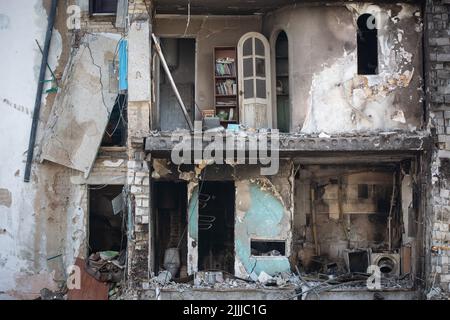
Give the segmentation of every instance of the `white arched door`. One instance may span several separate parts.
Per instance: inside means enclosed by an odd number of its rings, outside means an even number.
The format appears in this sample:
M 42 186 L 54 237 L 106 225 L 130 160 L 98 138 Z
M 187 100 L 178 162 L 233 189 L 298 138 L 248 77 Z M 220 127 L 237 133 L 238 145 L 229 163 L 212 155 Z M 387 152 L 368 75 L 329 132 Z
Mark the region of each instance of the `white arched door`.
M 272 124 L 271 93 L 270 52 L 269 42 L 262 34 L 255 32 L 250 32 L 242 36 L 238 44 L 238 59 L 240 114 L 241 124 L 251 128 L 271 128 Z

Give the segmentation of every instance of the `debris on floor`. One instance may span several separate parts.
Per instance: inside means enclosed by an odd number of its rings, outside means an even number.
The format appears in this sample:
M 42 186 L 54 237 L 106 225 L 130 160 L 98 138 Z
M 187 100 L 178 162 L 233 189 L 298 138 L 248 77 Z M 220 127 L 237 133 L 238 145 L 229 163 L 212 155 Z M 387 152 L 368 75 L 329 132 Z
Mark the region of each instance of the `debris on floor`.
M 93 277 L 97 280 L 101 282 L 111 282 L 116 283 L 121 281 L 123 277 L 123 273 L 125 266 L 125 251 L 122 251 L 121 253 L 113 251 L 105 251 L 91 254 L 86 264 L 86 271 Z

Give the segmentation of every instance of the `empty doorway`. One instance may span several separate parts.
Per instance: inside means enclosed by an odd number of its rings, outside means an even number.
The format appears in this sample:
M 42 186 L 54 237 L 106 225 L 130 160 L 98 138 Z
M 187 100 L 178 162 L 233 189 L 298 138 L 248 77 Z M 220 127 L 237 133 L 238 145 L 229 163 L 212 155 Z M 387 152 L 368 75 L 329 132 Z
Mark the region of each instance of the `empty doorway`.
M 154 265 L 156 273 L 171 268 L 170 264 L 176 264 L 175 269 L 175 274 L 172 275 L 175 280 L 187 277 L 187 186 L 186 182 L 170 181 L 156 182 L 153 185 L 154 211 L 154 218 L 153 231 Z
M 187 38 L 161 38 L 161 47 L 167 63 L 182 100 L 191 119 L 194 120 L 195 108 L 195 71 L 196 49 L 196 40 Z M 188 125 L 169 80 L 164 70 L 161 65 L 159 76 L 159 111 L 160 127 L 162 131 L 167 131 L 179 129 L 189 129 Z
M 282 132 L 290 132 L 290 103 L 289 80 L 289 61 L 288 42 L 288 38 L 285 32 L 281 31 L 278 35 L 275 48 L 276 52 L 276 95 L 277 117 L 277 128 Z
M 198 249 L 198 262 L 200 271 L 217 270 L 234 273 L 234 233 L 235 189 L 234 182 L 210 182 L 208 181 L 203 183 L 199 197 L 199 209 L 198 228 L 199 232 Z

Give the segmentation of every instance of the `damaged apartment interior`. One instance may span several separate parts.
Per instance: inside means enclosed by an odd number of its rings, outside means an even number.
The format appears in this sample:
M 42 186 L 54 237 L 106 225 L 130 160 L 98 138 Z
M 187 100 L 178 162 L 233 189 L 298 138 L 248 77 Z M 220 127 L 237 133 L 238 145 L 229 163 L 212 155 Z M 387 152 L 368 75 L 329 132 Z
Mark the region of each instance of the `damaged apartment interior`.
M 69 198 L 76 203 L 65 208 L 79 213 L 68 214 L 66 235 L 73 240 L 65 246 L 65 264 L 81 265 L 82 279 L 96 279 L 85 291 L 68 289 L 67 298 L 143 299 L 423 299 L 428 291 L 431 266 L 429 212 L 431 147 L 424 58 L 424 2 L 406 0 L 396 3 L 381 1 L 221 0 L 79 0 L 70 2 L 81 8 L 81 24 L 61 32 L 69 51 L 51 110 L 38 131 L 33 172 L 44 166 L 57 166 L 67 171 Z M 240 153 L 234 145 L 226 162 L 197 159 L 177 164 L 173 155 L 178 151 L 180 139 L 208 133 L 241 141 L 246 146 L 266 138 L 279 167 L 273 175 L 261 173 L 271 164 L 255 161 L 251 151 Z M 57 10 L 65 18 L 66 6 Z

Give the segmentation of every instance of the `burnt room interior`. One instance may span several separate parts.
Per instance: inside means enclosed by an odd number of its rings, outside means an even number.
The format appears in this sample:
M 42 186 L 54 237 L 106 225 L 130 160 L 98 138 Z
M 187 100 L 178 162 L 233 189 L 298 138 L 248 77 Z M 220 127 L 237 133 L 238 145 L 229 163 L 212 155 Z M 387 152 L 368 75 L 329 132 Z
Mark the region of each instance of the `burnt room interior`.
M 418 207 L 412 169 L 412 162 L 408 161 L 398 164 L 384 164 L 371 167 L 338 165 L 304 165 L 296 177 L 296 204 L 297 208 L 294 218 L 295 229 L 294 234 L 297 251 L 297 265 L 306 273 L 314 273 L 336 275 L 348 273 L 368 273 L 367 268 L 371 265 L 379 266 L 382 277 L 400 279 L 410 278 L 414 271 L 414 253 L 415 225 Z

